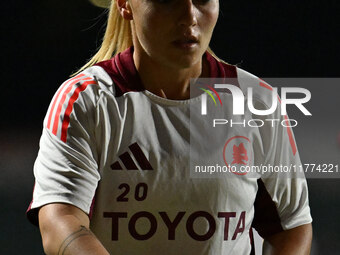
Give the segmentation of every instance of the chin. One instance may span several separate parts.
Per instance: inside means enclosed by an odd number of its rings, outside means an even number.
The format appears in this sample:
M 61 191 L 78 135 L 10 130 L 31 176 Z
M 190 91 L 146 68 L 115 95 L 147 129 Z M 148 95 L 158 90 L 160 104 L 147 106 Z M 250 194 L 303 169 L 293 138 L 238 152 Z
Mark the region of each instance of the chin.
M 178 68 L 188 68 L 192 67 L 199 62 L 202 58 L 203 54 L 199 54 L 195 53 L 197 54 L 184 54 L 180 56 L 173 59 L 173 61 L 170 61 Z

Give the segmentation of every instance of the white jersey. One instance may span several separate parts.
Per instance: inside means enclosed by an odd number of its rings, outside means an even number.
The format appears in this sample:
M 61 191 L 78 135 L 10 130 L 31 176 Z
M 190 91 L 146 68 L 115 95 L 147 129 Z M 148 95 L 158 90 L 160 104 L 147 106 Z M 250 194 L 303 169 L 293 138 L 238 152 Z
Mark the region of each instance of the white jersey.
M 28 210 L 28 218 L 37 224 L 37 208 L 50 203 L 65 203 L 74 205 L 90 215 L 90 228 L 111 254 L 212 254 L 252 254 L 252 225 L 263 237 L 311 222 L 306 180 L 302 178 L 250 178 L 241 175 L 230 178 L 196 179 L 189 176 L 189 119 L 189 106 L 201 103 L 194 98 L 180 101 L 161 98 L 144 89 L 134 65 L 132 55 L 133 47 L 111 59 L 89 68 L 63 84 L 53 98 L 45 118 L 39 153 L 34 166 L 35 184 L 32 202 Z M 277 126 L 266 133 L 249 131 L 241 137 L 251 137 L 253 153 L 252 157 L 254 163 L 269 162 L 274 165 L 283 162 L 300 163 L 293 135 L 290 129 Z M 242 83 L 242 78 L 259 81 L 256 77 L 236 67 L 221 63 L 207 53 L 203 56 L 209 61 L 211 77 L 233 77 L 238 79 L 242 91 L 249 85 Z M 258 99 L 266 106 L 268 85 L 253 87 Z M 230 138 L 236 135 L 230 133 Z

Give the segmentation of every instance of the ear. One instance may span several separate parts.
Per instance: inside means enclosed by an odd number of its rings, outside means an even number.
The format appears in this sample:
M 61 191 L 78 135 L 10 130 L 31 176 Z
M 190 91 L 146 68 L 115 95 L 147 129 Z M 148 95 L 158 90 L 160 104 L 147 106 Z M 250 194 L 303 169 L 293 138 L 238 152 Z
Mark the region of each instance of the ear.
M 119 11 L 121 16 L 125 19 L 128 20 L 132 20 L 133 18 L 132 12 L 130 4 L 128 0 L 116 0 L 117 7 Z

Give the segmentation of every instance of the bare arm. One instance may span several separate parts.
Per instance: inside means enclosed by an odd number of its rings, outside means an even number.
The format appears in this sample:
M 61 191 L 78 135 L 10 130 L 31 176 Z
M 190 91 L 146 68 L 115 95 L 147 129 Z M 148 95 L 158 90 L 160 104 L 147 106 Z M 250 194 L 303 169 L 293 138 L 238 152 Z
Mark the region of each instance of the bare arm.
M 74 206 L 66 204 L 56 203 L 52 204 L 49 204 L 42 207 L 39 212 L 39 225 L 45 253 L 49 255 L 69 255 L 74 254 L 91 255 L 107 255 L 109 254 L 103 246 L 89 229 L 89 218 L 83 211 Z
M 264 241 L 263 250 L 263 255 L 309 255 L 310 253 L 312 237 L 312 224 L 307 224 L 285 231 L 281 232 L 269 237 Z

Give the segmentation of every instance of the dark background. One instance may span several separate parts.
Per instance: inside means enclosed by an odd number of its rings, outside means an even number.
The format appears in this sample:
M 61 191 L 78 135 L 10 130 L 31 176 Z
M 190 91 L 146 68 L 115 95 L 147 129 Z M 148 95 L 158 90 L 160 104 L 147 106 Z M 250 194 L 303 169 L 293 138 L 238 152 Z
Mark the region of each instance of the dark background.
M 1 102 L 0 135 L 0 202 L 0 254 L 43 254 L 38 229 L 28 223 L 25 217 L 25 211 L 30 202 L 34 182 L 32 168 L 37 153 L 43 118 L 53 94 L 60 85 L 73 71 L 82 66 L 98 47 L 103 34 L 106 17 L 104 10 L 94 7 L 85 0 L 21 0 L 17 1 L 1 1 L 1 94 L 3 98 Z M 317 1 L 231 0 L 221 0 L 221 13 L 211 46 L 217 55 L 231 64 L 238 64 L 244 69 L 260 77 L 339 77 L 339 3 L 334 0 Z M 340 248 L 340 221 L 339 217 L 340 207 L 340 179 L 309 179 L 310 203 L 313 219 L 314 233 L 313 254 L 339 254 Z M 316 103 L 320 105 L 327 104 L 334 109 L 333 121 L 328 122 L 329 129 L 323 130 L 323 126 L 310 127 L 307 133 L 301 128 L 294 129 L 302 159 L 309 160 L 328 152 L 337 156 L 326 159 L 339 162 L 340 155 L 339 144 L 339 101 L 337 97 L 340 91 L 339 86 L 333 86 L 328 92 L 334 96 L 332 100 L 324 96 Z M 321 145 L 313 142 L 322 132 L 327 134 L 327 142 Z M 312 98 L 324 90 L 320 87 Z M 313 107 L 314 111 L 322 111 L 317 107 Z

